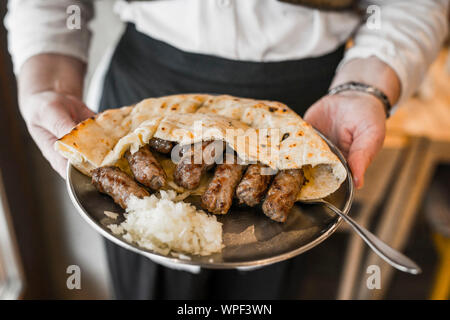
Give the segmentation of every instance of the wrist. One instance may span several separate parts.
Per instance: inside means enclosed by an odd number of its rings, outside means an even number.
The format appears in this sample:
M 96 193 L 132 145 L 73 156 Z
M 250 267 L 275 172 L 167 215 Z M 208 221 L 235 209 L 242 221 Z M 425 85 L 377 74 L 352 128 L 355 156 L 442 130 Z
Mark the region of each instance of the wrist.
M 394 106 L 397 102 L 400 96 L 401 90 L 401 83 L 395 71 L 385 63 L 379 59 L 372 56 L 372 57 L 360 59 L 352 59 L 340 68 L 333 81 L 330 88 L 349 82 L 360 82 L 378 89 L 385 94 L 388 99 L 391 106 Z
M 381 104 L 383 108 L 383 112 L 386 118 L 389 118 L 392 107 L 390 103 L 389 99 L 382 91 L 375 87 L 361 82 L 357 82 L 351 81 L 352 82 L 347 82 L 336 86 L 331 88 L 328 92 L 328 96 L 339 94 L 345 92 L 356 92 L 361 93 L 376 99 Z
M 39 54 L 28 59 L 21 68 L 18 78 L 19 99 L 36 94 L 46 92 L 52 92 L 69 95 L 81 99 L 86 65 L 81 61 L 75 58 L 58 54 Z
M 386 118 L 385 111 L 384 107 L 381 101 L 375 97 L 369 94 L 363 92 L 355 91 L 345 91 L 338 93 L 334 96 L 347 99 L 350 99 L 358 102 L 354 103 L 350 103 L 346 100 L 348 102 L 339 104 L 344 106 L 348 109 L 356 108 L 361 109 L 361 108 L 370 109 L 381 117 L 385 119 Z M 333 96 L 326 96 L 332 98 Z M 347 110 L 347 112 L 353 112 L 348 110 Z M 362 104 L 361 101 L 365 101 Z

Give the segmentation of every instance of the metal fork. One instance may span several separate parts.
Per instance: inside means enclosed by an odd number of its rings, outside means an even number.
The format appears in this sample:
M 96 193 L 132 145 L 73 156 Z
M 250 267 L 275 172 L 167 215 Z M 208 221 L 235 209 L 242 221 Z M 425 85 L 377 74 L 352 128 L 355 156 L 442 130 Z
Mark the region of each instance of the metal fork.
M 401 271 L 413 274 L 420 274 L 422 271 L 420 267 L 413 261 L 398 251 L 392 248 L 372 233 L 363 227 L 332 204 L 322 199 L 315 199 L 313 200 L 302 200 L 302 202 L 312 204 L 322 204 L 337 214 L 353 228 L 357 233 L 368 245 L 374 252 L 392 266 Z

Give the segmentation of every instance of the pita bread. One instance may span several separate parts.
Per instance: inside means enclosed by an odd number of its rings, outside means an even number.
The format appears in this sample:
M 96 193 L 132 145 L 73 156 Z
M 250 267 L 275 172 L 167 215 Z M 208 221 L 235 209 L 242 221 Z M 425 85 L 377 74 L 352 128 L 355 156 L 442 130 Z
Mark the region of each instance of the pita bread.
M 241 159 L 247 162 L 258 161 L 279 170 L 303 168 L 307 181 L 298 196 L 298 200 L 320 198 L 327 196 L 337 190 L 346 177 L 346 171 L 336 155 L 331 152 L 328 146 L 302 118 L 285 105 L 279 102 L 256 100 L 223 95 L 218 96 L 198 94 L 187 94 L 147 99 L 135 105 L 106 111 L 80 123 L 70 132 L 55 143 L 55 148 L 84 174 L 89 175 L 91 170 L 100 166 L 111 165 L 124 166 L 123 155 L 128 149 L 132 154 L 153 137 L 173 141 L 182 145 L 211 140 L 224 140 L 235 150 Z M 166 171 L 174 170 L 169 165 L 162 165 Z M 204 191 L 205 180 L 200 188 Z

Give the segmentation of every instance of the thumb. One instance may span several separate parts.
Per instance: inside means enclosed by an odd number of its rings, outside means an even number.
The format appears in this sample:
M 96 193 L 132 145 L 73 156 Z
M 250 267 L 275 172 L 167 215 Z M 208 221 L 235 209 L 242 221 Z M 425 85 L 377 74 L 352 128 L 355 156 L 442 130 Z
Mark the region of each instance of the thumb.
M 86 119 L 94 116 L 96 114 L 91 110 L 84 104 L 80 106 L 77 113 L 77 119 L 76 117 L 77 122 L 80 122 Z
M 378 130 L 374 130 L 372 131 L 366 131 L 358 135 L 354 135 L 352 143 L 350 147 L 348 157 L 347 159 L 352 173 L 354 178 L 355 185 L 358 189 L 362 187 L 364 183 L 364 175 L 368 167 L 379 150 L 381 149 L 384 138 L 384 134 L 382 132 L 378 132 Z
M 310 124 L 316 129 L 320 131 L 320 132 L 333 140 L 332 129 L 333 131 L 333 119 L 327 109 L 327 105 L 324 101 L 324 99 L 321 99 L 309 108 L 304 115 L 303 118 L 306 122 Z M 337 141 L 332 141 L 335 142 Z
M 72 104 L 71 105 L 73 111 L 74 117 L 73 115 L 75 122 L 80 122 L 95 115 L 95 113 L 85 105 L 82 101 L 77 98 L 73 96 L 68 95 L 67 98 L 71 100 Z
M 47 116 L 43 120 L 41 126 L 48 131 L 58 138 L 60 138 L 69 132 L 77 124 L 70 116 L 70 115 L 62 111 L 56 110 L 53 112 L 49 112 Z

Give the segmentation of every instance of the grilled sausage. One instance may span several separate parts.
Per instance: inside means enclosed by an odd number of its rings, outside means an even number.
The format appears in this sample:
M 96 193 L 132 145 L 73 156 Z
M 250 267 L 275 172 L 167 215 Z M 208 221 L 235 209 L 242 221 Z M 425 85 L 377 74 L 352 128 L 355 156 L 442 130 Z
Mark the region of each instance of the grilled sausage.
M 167 178 L 166 174 L 147 146 L 142 146 L 138 151 L 133 154 L 129 152 L 126 153 L 125 156 L 128 161 L 131 170 L 136 180 L 145 186 L 149 187 L 153 190 L 158 190 L 165 185 Z
M 174 175 L 174 181 L 180 186 L 190 190 L 195 189 L 199 185 L 202 174 L 207 170 L 212 167 L 214 163 L 209 163 L 211 159 L 216 156 L 215 142 L 202 142 L 200 151 L 193 145 L 187 150 L 183 152 L 183 155 L 176 167 Z M 201 155 L 197 153 L 201 151 Z
M 260 203 L 262 200 L 270 183 L 272 176 L 265 174 L 261 174 L 263 168 L 268 168 L 267 166 L 260 164 L 251 164 L 248 168 L 243 177 L 236 190 L 236 195 L 239 201 L 239 203 L 248 205 L 249 206 L 254 206 Z
M 264 214 L 275 221 L 281 222 L 285 222 L 289 213 L 295 202 L 296 198 L 300 191 L 304 181 L 303 171 L 300 169 L 293 169 L 289 170 L 284 170 L 277 173 L 269 189 L 265 200 L 262 207 Z
M 234 163 L 225 163 L 217 165 L 214 175 L 202 197 L 202 207 L 208 211 L 217 214 L 226 214 L 231 207 L 234 193 L 237 186 L 242 176 L 245 166 L 236 163 L 236 157 L 234 157 Z
M 129 176 L 118 168 L 113 166 L 106 166 L 104 167 L 100 167 L 91 171 L 93 184 L 99 192 L 104 193 L 112 197 L 114 201 L 124 209 L 126 209 L 128 200 L 132 194 L 140 199 L 150 194 Z
M 170 153 L 174 145 L 174 143 L 170 141 L 161 139 L 154 137 L 150 139 L 148 145 L 153 149 L 161 153 L 166 154 Z

